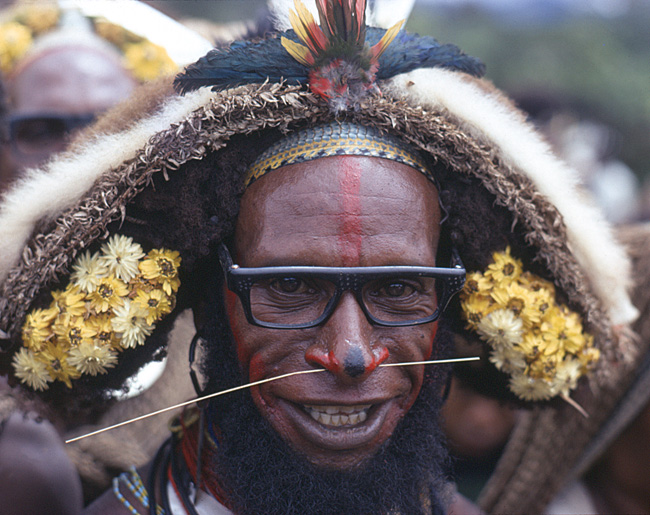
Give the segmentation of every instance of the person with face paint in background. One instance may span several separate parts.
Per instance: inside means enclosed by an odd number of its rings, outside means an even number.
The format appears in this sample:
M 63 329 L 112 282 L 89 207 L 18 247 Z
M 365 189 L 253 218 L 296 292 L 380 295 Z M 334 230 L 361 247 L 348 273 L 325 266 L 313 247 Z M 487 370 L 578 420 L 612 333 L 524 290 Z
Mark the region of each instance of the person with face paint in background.
M 10 59 L 9 55 L 14 53 L 7 42 L 2 49 L 8 58 L 3 59 L 9 107 L 5 154 L 12 177 L 18 177 L 24 169 L 40 165 L 50 156 L 63 150 L 75 130 L 88 124 L 96 117 L 120 101 L 125 100 L 137 85 L 137 79 L 125 66 L 117 49 L 94 33 L 90 21 L 78 12 L 66 11 L 50 30 L 45 31 L 34 37 L 30 35 L 28 26 L 11 20 L 3 25 L 7 32 L 14 32 L 32 40 L 30 44 L 26 38 L 24 54 L 20 58 Z M 45 18 L 51 12 L 39 14 Z
M 172 513 L 444 513 L 454 509 L 445 446 L 438 420 L 450 368 L 422 362 L 452 356 L 458 339 L 470 341 L 510 401 L 572 420 L 590 400 L 589 375 L 611 373 L 612 359 L 630 335 L 612 328 L 635 317 L 624 285 L 629 263 L 599 215 L 571 186 L 572 171 L 564 167 L 506 99 L 483 79 L 483 66 L 454 47 L 393 29 L 365 27 L 365 2 L 318 1 L 320 27 L 299 1 L 291 18 L 295 30 L 211 52 L 176 78 L 176 92 L 151 88 L 149 108 L 132 103 L 94 140 L 94 148 L 75 148 L 69 155 L 80 162 L 95 159 L 95 185 L 77 193 L 51 226 L 36 235 L 14 232 L 0 261 L 12 269 L 2 280 L 1 307 L 29 291 L 31 300 L 2 313 L 0 327 L 7 334 L 11 376 L 39 393 L 46 402 L 60 404 L 75 395 L 101 402 L 108 387 L 120 383 L 166 345 L 168 331 L 182 309 L 192 308 L 196 333 L 190 348 L 190 369 L 197 393 L 216 393 L 253 382 L 252 388 L 204 400 L 171 421 L 171 436 L 148 467 L 119 475 L 112 489 L 86 509 L 87 513 Z M 37 276 L 35 262 L 21 261 L 24 246 L 38 250 L 38 262 L 49 269 Z M 128 143 L 118 165 L 99 159 Z M 49 356 L 55 349 L 63 366 L 53 373 Z M 600 235 L 597 247 L 579 236 L 585 232 Z M 2 205 L 0 221 L 16 213 Z M 83 306 L 87 317 L 67 316 Z M 79 402 L 68 402 L 70 412 L 83 409 Z

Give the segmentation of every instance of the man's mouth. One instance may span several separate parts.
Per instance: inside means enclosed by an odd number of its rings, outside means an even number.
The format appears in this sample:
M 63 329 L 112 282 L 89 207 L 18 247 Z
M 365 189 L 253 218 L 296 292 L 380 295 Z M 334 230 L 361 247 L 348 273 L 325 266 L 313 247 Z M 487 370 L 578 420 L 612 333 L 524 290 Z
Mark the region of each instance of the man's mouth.
M 307 405 L 303 406 L 305 411 L 316 421 L 323 425 L 331 427 L 348 426 L 353 426 L 363 422 L 367 419 L 368 411 L 372 405 L 370 404 L 364 404 L 360 405 L 347 406 L 329 405 Z

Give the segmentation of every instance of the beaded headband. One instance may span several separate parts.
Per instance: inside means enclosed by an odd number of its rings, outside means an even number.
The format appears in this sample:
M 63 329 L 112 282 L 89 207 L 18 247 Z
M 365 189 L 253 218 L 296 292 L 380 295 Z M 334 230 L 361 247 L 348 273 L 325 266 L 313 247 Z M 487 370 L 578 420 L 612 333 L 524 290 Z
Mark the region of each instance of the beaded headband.
M 404 164 L 419 171 L 436 184 L 436 180 L 417 151 L 398 139 L 371 128 L 345 122 L 341 123 L 334 122 L 329 124 L 305 129 L 293 133 L 277 142 L 262 153 L 249 168 L 245 183 L 246 187 L 267 173 L 281 167 L 331 156 L 353 155 L 383 158 Z

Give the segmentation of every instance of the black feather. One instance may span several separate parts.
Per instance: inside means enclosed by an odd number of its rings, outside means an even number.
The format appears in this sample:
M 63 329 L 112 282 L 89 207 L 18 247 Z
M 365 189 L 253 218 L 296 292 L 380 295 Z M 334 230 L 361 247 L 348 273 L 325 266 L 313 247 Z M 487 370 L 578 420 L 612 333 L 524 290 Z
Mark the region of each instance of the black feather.
M 245 41 L 235 41 L 228 48 L 218 49 L 213 49 L 195 63 L 188 66 L 185 71 L 178 75 L 174 82 L 175 89 L 181 94 L 198 89 L 205 86 L 212 86 L 214 91 L 251 83 L 262 83 L 268 79 L 272 82 L 278 82 L 283 79 L 292 84 L 301 84 L 307 82 L 309 69 L 299 63 L 282 47 L 278 34 L 257 42 Z M 298 39 L 293 31 L 288 31 L 282 34 L 298 43 Z
M 480 78 L 485 72 L 485 66 L 479 59 L 469 56 L 461 51 L 457 46 L 450 44 L 441 45 L 438 41 L 431 37 L 408 33 L 401 30 L 379 59 L 379 66 L 376 79 L 385 79 L 420 68 L 430 68 L 437 67 L 464 72 Z M 386 30 L 374 28 L 367 28 L 367 41 L 372 46 L 381 39 Z
M 261 83 L 267 80 L 274 82 L 284 80 L 290 84 L 307 84 L 309 69 L 293 59 L 280 43 L 280 34 L 274 34 L 263 40 L 255 42 L 247 41 L 235 41 L 228 48 L 212 50 L 176 77 L 174 84 L 177 91 L 182 94 L 207 86 L 219 90 L 251 83 Z M 439 67 L 463 72 L 479 77 L 485 73 L 485 65 L 479 60 L 465 54 L 456 46 L 449 44 L 441 45 L 432 37 L 415 35 L 401 31 L 380 57 L 377 79 L 386 79 L 419 68 Z M 378 42 L 385 33 L 384 29 L 368 27 L 366 31 L 367 43 L 371 46 Z M 300 42 L 292 29 L 281 34 L 291 40 Z

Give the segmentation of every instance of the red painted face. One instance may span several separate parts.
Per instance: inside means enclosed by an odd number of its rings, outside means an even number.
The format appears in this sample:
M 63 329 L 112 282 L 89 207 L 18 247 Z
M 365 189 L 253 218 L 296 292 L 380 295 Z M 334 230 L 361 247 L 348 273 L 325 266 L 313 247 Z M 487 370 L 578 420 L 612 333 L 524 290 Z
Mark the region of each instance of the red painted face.
M 327 372 L 292 377 L 263 385 L 252 390 L 253 399 L 261 413 L 290 445 L 313 463 L 326 468 L 348 469 L 364 463 L 389 438 L 398 422 L 409 410 L 420 390 L 423 378 L 423 366 L 397 367 L 377 367 L 382 362 L 403 362 L 425 360 L 431 356 L 436 323 L 400 328 L 377 327 L 369 323 L 351 292 L 345 292 L 330 320 L 320 327 L 296 330 L 272 330 L 249 325 L 237 296 L 227 294 L 226 301 L 242 367 L 252 381 L 310 368 L 325 368 Z M 325 158 L 285 167 L 270 173 L 250 186 L 243 197 L 236 231 L 237 263 L 247 267 L 290 265 L 345 266 L 417 265 L 434 267 L 439 234 L 440 213 L 435 187 L 420 173 L 405 165 L 377 158 L 346 156 Z

